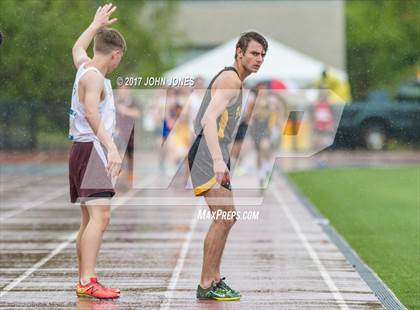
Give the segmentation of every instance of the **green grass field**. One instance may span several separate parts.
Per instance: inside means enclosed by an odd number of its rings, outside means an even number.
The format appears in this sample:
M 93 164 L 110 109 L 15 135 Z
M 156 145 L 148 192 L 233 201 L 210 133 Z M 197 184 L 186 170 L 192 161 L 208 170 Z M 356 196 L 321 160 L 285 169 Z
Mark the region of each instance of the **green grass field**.
M 420 165 L 401 168 L 367 168 L 329 169 L 291 173 L 290 176 L 304 195 L 309 199 L 332 224 L 360 256 L 382 279 L 408 309 L 420 309 Z

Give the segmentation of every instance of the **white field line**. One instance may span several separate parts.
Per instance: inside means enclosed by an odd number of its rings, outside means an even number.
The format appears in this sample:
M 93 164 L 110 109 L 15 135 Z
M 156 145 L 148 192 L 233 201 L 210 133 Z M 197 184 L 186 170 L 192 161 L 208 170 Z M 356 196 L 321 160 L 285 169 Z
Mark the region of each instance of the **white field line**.
M 181 251 L 179 256 L 175 267 L 173 270 L 167 289 L 165 293 L 165 301 L 161 304 L 160 309 L 165 310 L 169 309 L 173 295 L 175 289 L 181 273 L 184 265 L 185 259 L 189 250 L 189 249 L 194 231 L 197 224 L 198 218 L 197 216 L 198 212 L 196 208 L 192 218 L 190 222 L 189 231 L 186 236 L 182 245 Z
M 307 251 L 309 255 L 318 269 L 322 277 L 340 308 L 344 310 L 349 310 L 349 309 L 343 297 L 321 261 L 313 248 L 308 241 L 298 222 L 289 208 L 286 204 L 282 202 L 281 195 L 277 188 L 277 183 L 273 182 L 271 187 L 271 191 L 274 195 L 275 198 L 283 210 L 293 227 L 304 247 Z
M 61 243 L 55 248 L 46 256 L 40 260 L 36 263 L 17 278 L 15 279 L 5 287 L 4 287 L 0 293 L 1 298 L 18 285 L 29 276 L 40 268 L 45 264 L 51 259 L 58 254 L 70 244 L 76 240 L 78 232 L 76 231 L 69 235 L 65 241 Z M 117 206 L 115 203 L 111 209 L 114 210 L 123 204 L 123 202 L 131 198 L 136 192 L 135 189 L 127 194 L 124 198 L 119 200 Z

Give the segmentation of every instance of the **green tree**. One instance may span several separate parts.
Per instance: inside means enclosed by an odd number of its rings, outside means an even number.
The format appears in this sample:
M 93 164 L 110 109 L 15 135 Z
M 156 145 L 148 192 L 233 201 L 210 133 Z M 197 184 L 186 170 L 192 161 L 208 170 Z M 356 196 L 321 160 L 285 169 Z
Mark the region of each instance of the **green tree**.
M 36 132 L 40 130 L 44 132 L 60 132 L 64 134 L 67 129 L 67 114 L 75 72 L 72 60 L 71 49 L 76 39 L 90 23 L 98 6 L 103 5 L 105 1 L 67 0 L 26 0 L 22 1 L 2 0 L 0 4 L 0 30 L 3 34 L 4 39 L 0 49 L 0 80 L 1 84 L 0 101 L 0 109 L 2 121 L 0 125 L 3 138 L 0 142 L 0 146 L 7 147 L 14 141 L 30 141 L 29 147 L 36 147 Z M 118 7 L 115 16 L 120 20 L 113 26 L 123 34 L 127 41 L 128 49 L 120 66 L 110 78 L 113 83 L 116 76 L 134 73 L 140 76 L 160 74 L 172 65 L 172 57 L 167 51 L 172 49 L 173 35 L 171 31 L 172 16 L 177 4 L 171 1 L 149 8 L 152 17 L 146 25 L 139 18 L 146 5 L 145 1 L 116 0 L 112 2 Z
M 393 93 L 402 80 L 413 79 L 419 66 L 420 28 L 417 23 L 420 19 L 420 2 L 416 0 L 350 0 L 346 2 L 347 66 L 354 99 L 365 99 L 369 90 L 383 88 Z

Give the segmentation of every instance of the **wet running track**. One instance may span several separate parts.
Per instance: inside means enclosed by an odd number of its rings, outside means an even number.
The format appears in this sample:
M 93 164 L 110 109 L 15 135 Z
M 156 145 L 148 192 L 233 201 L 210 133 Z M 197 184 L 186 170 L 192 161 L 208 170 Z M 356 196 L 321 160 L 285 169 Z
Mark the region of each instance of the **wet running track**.
M 63 309 L 302 309 L 383 309 L 381 303 L 316 222 L 280 174 L 275 174 L 266 193 L 262 204 L 257 203 L 258 199 L 243 197 L 237 209 L 259 211 L 258 220 L 239 220 L 232 230 L 225 250 L 222 271 L 231 285 L 242 292 L 243 298 L 238 302 L 196 301 L 195 290 L 200 276 L 202 255 L 202 243 L 211 220 L 198 219 L 198 209 L 205 208 L 202 200 L 193 198 L 188 190 L 177 188 L 156 193 L 139 190 L 131 190 L 122 194 L 115 200 L 109 228 L 105 235 L 97 269 L 101 281 L 107 285 L 120 288 L 122 292 L 119 300 L 103 301 L 75 297 L 74 287 L 77 280 L 77 268 L 74 242 L 80 219 L 79 206 L 68 203 L 68 187 L 66 175 L 59 173 L 51 176 L 35 175 L 1 175 L 1 212 L 0 307 L 6 309 Z M 250 183 L 256 180 L 241 180 Z

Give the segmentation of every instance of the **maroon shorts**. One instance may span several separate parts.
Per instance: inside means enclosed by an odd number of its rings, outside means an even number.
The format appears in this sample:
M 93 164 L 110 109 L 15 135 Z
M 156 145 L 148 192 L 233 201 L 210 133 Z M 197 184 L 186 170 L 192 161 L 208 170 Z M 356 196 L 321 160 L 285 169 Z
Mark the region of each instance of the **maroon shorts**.
M 80 197 L 80 201 L 87 200 L 88 197 L 112 197 L 116 194 L 110 179 L 107 175 L 104 164 L 93 146 L 93 142 L 74 142 L 70 150 L 69 165 L 70 200 L 74 204 Z

